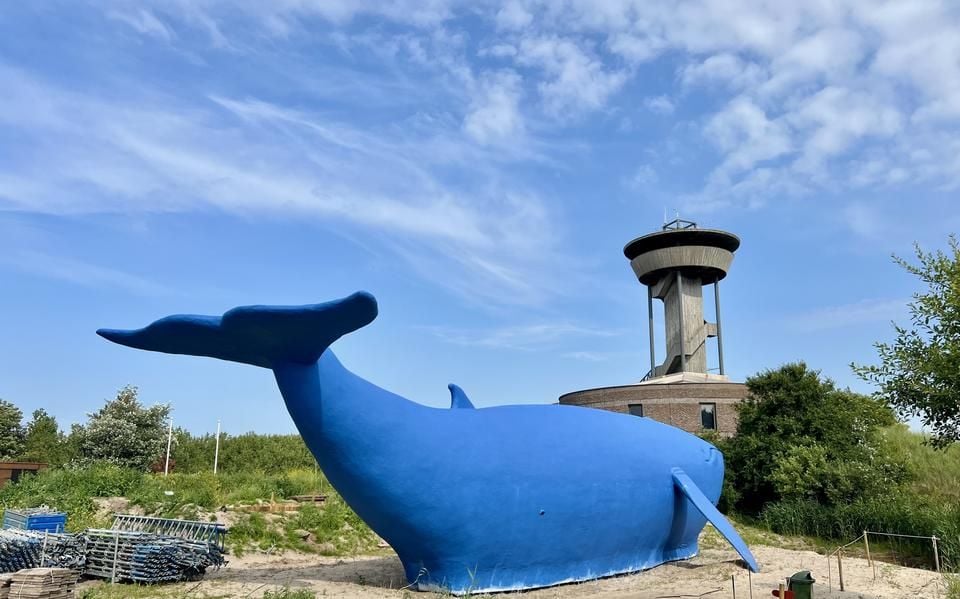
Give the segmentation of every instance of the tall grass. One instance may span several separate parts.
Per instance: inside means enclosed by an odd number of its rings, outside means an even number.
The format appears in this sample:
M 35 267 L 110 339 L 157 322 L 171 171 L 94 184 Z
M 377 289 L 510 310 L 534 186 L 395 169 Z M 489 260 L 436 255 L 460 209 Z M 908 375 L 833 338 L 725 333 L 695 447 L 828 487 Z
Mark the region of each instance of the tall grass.
M 767 506 L 761 514 L 761 521 L 770 529 L 779 534 L 813 536 L 845 543 L 854 540 L 864 531 L 921 536 L 937 536 L 941 563 L 948 570 L 953 571 L 960 567 L 960 505 L 940 502 L 935 503 L 912 494 L 894 494 L 888 497 L 863 500 L 847 504 L 828 507 L 812 501 L 797 501 L 781 502 Z M 880 539 L 885 546 L 894 550 L 896 557 L 913 565 L 933 569 L 933 544 L 928 540 L 896 538 L 888 541 Z
M 158 475 L 144 475 L 139 485 L 129 491 L 128 498 L 136 505 L 143 506 L 147 511 L 170 517 L 183 514 L 184 508 L 193 507 L 197 510 L 211 511 L 229 505 L 254 502 L 258 500 L 283 499 L 296 495 L 313 494 L 331 490 L 322 473 L 313 470 L 297 469 L 273 474 L 255 471 L 227 473 L 215 475 L 209 472 L 189 474 L 175 473 L 165 477 Z
M 938 450 L 925 443 L 927 437 L 922 434 L 910 431 L 906 425 L 898 425 L 882 430 L 883 443 L 891 450 L 894 455 L 904 460 L 910 477 L 910 486 L 914 493 L 924 497 L 941 499 L 960 503 L 960 442 L 944 450 Z
M 949 574 L 945 576 L 946 599 L 960 599 L 960 575 L 951 575 Z
M 892 455 L 903 462 L 908 472 L 908 480 L 901 485 L 888 488 L 880 495 L 866 498 L 850 503 L 829 506 L 812 501 L 783 501 L 765 506 L 760 516 L 760 522 L 769 529 L 780 534 L 816 537 L 845 543 L 853 540 L 865 530 L 887 533 L 938 537 L 941 562 L 950 571 L 960 570 L 960 445 L 939 451 L 926 444 L 924 435 L 910 431 L 904 424 L 882 429 L 882 442 Z M 898 560 L 926 568 L 933 568 L 933 549 L 930 540 L 886 539 L 870 539 L 879 549 L 894 553 Z

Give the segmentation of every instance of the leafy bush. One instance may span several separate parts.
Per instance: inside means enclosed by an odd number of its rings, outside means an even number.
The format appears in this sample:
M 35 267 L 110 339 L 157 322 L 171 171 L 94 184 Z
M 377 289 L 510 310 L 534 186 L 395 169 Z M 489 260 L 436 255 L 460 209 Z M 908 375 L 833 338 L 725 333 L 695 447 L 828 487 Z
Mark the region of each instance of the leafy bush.
M 757 514 L 768 504 L 783 499 L 815 499 L 828 505 L 884 493 L 899 484 L 906 476 L 905 468 L 879 442 L 879 430 L 895 423 L 893 414 L 887 407 L 872 398 L 836 388 L 832 381 L 825 379 L 801 362 L 758 374 L 745 381 L 751 396 L 739 406 L 740 418 L 736 435 L 722 444 L 732 488 L 736 490 L 735 496 L 725 499 L 747 514 Z
M 154 406 L 147 408 L 139 403 L 136 387 L 128 386 L 120 390 L 114 400 L 109 401 L 98 411 L 90 415 L 87 425 L 75 427 L 72 435 L 76 437 L 76 443 L 80 459 L 88 462 L 107 461 L 126 467 L 145 470 L 163 455 L 167 436 L 167 422 L 170 410 L 168 406 Z
M 0 399 L 0 460 L 10 460 L 14 459 L 22 452 L 24 439 L 24 430 L 22 426 L 22 411 L 13 404 L 7 401 Z
M 46 463 L 59 466 L 65 464 L 69 460 L 68 449 L 66 440 L 60 430 L 55 418 L 42 409 L 38 409 L 33 412 L 31 420 L 25 428 L 23 449 L 19 459 L 25 461 Z
M 865 497 L 873 497 L 885 495 L 898 485 L 905 475 L 904 466 L 893 460 L 892 455 L 883 451 L 871 451 L 869 447 L 857 451 L 861 459 L 832 459 L 830 450 L 818 443 L 788 447 L 777 460 L 771 478 L 781 498 L 788 500 L 811 499 L 830 505 L 844 503 Z

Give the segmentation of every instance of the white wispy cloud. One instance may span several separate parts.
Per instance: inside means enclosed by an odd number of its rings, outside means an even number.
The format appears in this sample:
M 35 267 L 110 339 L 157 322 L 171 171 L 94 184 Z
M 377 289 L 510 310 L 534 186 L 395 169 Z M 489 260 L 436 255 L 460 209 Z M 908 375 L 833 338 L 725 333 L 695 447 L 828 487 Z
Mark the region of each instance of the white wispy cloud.
M 573 352 L 568 352 L 563 354 L 564 357 L 580 361 L 591 362 L 602 362 L 608 360 L 610 356 L 606 353 L 585 351 L 575 351 Z
M 710 119 L 705 129 L 706 134 L 727 156 L 715 172 L 727 175 L 751 170 L 758 163 L 776 158 L 792 150 L 792 139 L 788 128 L 783 122 L 769 117 L 764 110 L 748 98 L 741 96 L 734 100 Z
M 501 150 L 489 151 L 463 138 L 455 122 L 413 124 L 388 135 L 257 99 L 214 96 L 202 103 L 171 103 L 164 97 L 129 102 L 66 90 L 15 70 L 0 68 L 0 87 L 15 90 L 0 100 L 0 125 L 31 132 L 45 162 L 0 168 L 0 204 L 20 210 L 58 214 L 91 212 L 182 211 L 213 208 L 230 213 L 330 219 L 379 231 L 404 244 L 411 261 L 431 260 L 443 268 L 422 269 L 422 276 L 444 281 L 452 270 L 469 283 L 483 282 L 486 299 L 539 303 L 548 291 L 517 293 L 519 287 L 537 285 L 542 279 L 536 262 L 542 254 L 531 250 L 552 247 L 558 236 L 550 213 L 535 193 L 491 176 L 498 162 L 511 159 Z M 444 180 L 449 171 L 459 171 L 456 189 Z
M 610 2 L 515 0 L 467 4 L 458 0 L 260 3 L 248 0 L 158 4 L 147 6 L 114 0 L 103 9 L 144 35 L 171 39 L 175 24 L 208 32 L 212 45 L 234 44 L 237 48 L 265 34 L 285 38 L 307 32 L 317 19 L 341 27 L 365 17 L 384 19 L 409 29 L 397 35 L 352 32 L 349 37 L 371 36 L 385 52 L 404 52 L 420 65 L 435 64 L 451 73 L 451 86 L 466 89 L 463 132 L 482 144 L 505 133 L 528 130 L 526 121 L 538 111 L 560 123 L 616 105 L 619 92 L 633 79 L 643 82 L 642 66 L 669 52 L 682 59 L 675 76 L 688 93 L 707 90 L 718 104 L 701 118 L 704 136 L 716 142 L 719 122 L 744 118 L 746 122 L 736 144 L 719 143 L 716 168 L 704 175 L 701 190 L 688 194 L 689 201 L 703 205 L 761 205 L 766 197 L 787 189 L 800 194 L 826 188 L 883 186 L 890 182 L 844 167 L 855 151 L 893 146 L 887 159 L 899 169 L 891 178 L 898 182 L 920 182 L 952 188 L 960 183 L 960 163 L 951 143 L 960 125 L 960 14 L 948 3 L 930 1 L 873 3 L 851 0 L 829 3 L 756 3 L 745 0 L 615 0 Z M 456 32 L 456 18 L 469 14 L 490 25 L 470 34 L 480 41 L 480 55 L 511 63 L 523 80 L 522 87 L 489 85 L 492 75 L 476 72 L 454 52 L 439 52 L 439 45 L 455 49 L 465 38 Z M 931 154 L 919 160 L 910 156 L 912 148 Z M 666 102 L 652 107 L 669 114 Z
M 496 11 L 495 19 L 497 26 L 505 29 L 514 30 L 520 30 L 530 25 L 533 18 L 532 14 L 525 9 L 521 2 L 511 0 L 506 2 Z
M 664 95 L 646 98 L 643 103 L 648 109 L 656 114 L 663 115 L 669 115 L 673 113 L 675 109 L 673 101 L 668 97 Z
M 620 331 L 591 328 L 567 322 L 550 322 L 500 327 L 491 329 L 458 329 L 434 328 L 428 329 L 438 338 L 446 342 L 465 346 L 528 351 L 550 349 L 575 339 L 594 338 L 607 338 L 621 335 Z
M 108 0 L 82 5 L 101 13 L 110 33 L 134 34 L 167 51 L 211 52 L 275 66 L 277 82 L 297 90 L 290 97 L 320 99 L 326 108 L 215 85 L 172 91 L 143 74 L 141 81 L 118 69 L 114 90 L 77 90 L 0 64 L 0 126 L 27 138 L 31 148 L 0 167 L 0 204 L 18 209 L 44 212 L 224 210 L 231 213 L 308 216 L 376 230 L 400 245 L 417 271 L 448 287 L 470 288 L 469 280 L 494 284 L 490 297 L 534 298 L 563 279 L 524 251 L 537 246 L 541 257 L 563 245 L 564 222 L 509 166 L 519 164 L 576 169 L 576 162 L 561 154 L 562 137 L 589 118 L 615 119 L 646 144 L 638 107 L 655 111 L 664 120 L 693 94 L 703 113 L 673 128 L 661 146 L 677 146 L 676 136 L 698 132 L 696 152 L 672 151 L 673 160 L 696 160 L 681 197 L 684 210 L 697 212 L 724 206 L 759 208 L 772 199 L 855 189 L 860 199 L 870 190 L 899 184 L 950 190 L 960 185 L 960 13 L 947 2 L 911 2 L 756 3 L 745 0 L 617 0 L 599 3 L 589 0 L 480 2 L 437 0 L 135 2 Z M 268 60 L 285 44 L 306 41 L 362 67 L 375 63 L 379 70 L 338 68 L 326 61 Z M 675 90 L 659 89 L 664 77 L 649 65 L 669 55 Z M 614 180 L 656 183 L 654 166 L 621 173 Z M 465 267 L 468 282 L 451 284 L 442 272 Z M 368 111 L 387 116 L 375 124 L 351 117 Z M 869 228 L 864 218 L 851 218 L 852 227 Z M 654 161 L 639 155 L 624 164 Z
M 603 61 L 592 55 L 582 46 L 571 39 L 555 36 L 523 37 L 519 49 L 517 59 L 520 64 L 540 68 L 547 75 L 537 85 L 547 113 L 556 117 L 576 116 L 583 112 L 602 108 L 610 96 L 618 90 L 628 78 L 624 71 L 607 68 Z
M 66 256 L 50 254 L 32 250 L 17 249 L 3 252 L 0 256 L 0 265 L 34 276 L 56 280 L 91 288 L 112 288 L 147 297 L 164 296 L 175 294 L 172 289 L 147 277 L 87 262 Z
M 506 71 L 487 75 L 481 84 L 481 90 L 474 101 L 474 105 L 464 119 L 464 130 L 474 139 L 482 144 L 512 142 L 524 134 L 525 126 L 519 107 L 522 93 L 521 79 L 515 72 Z
M 654 167 L 649 164 L 642 164 L 628 177 L 624 181 L 624 185 L 631 190 L 644 190 L 655 184 L 659 181 L 659 177 Z
M 138 33 L 168 42 L 176 37 L 175 33 L 149 10 L 142 7 L 124 11 L 114 10 L 107 13 L 109 17 L 116 20 L 124 23 L 132 28 Z
M 768 78 L 762 67 L 755 63 L 742 59 L 734 53 L 721 53 L 709 56 L 701 61 L 689 64 L 681 69 L 679 74 L 682 84 L 686 86 L 707 85 L 723 85 L 734 91 L 755 87 Z
M 789 320 L 788 324 L 789 328 L 801 332 L 816 332 L 866 324 L 895 321 L 906 316 L 909 299 L 866 299 L 853 303 L 823 307 L 807 312 L 796 315 Z

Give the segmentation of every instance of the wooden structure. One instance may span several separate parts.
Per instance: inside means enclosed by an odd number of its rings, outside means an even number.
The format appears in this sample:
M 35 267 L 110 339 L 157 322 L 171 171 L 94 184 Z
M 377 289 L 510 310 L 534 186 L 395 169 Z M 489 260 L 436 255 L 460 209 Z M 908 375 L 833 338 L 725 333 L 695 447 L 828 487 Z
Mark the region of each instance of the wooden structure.
M 29 462 L 0 462 L 0 488 L 10 482 L 16 482 L 25 473 L 35 473 L 48 467 L 47 463 Z

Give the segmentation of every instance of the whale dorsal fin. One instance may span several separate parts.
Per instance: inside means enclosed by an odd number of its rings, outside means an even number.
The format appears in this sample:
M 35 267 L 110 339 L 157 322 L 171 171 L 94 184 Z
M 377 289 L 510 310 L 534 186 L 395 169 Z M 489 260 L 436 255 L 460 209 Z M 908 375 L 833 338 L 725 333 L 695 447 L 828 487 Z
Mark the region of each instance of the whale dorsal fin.
M 451 396 L 451 409 L 475 409 L 475 407 L 462 389 L 458 385 L 450 383 L 448 386 Z
M 682 469 L 678 468 L 672 468 L 672 475 L 675 486 L 720 533 L 735 549 L 753 572 L 759 572 L 759 567 L 749 548 L 726 518 L 717 509 Z

